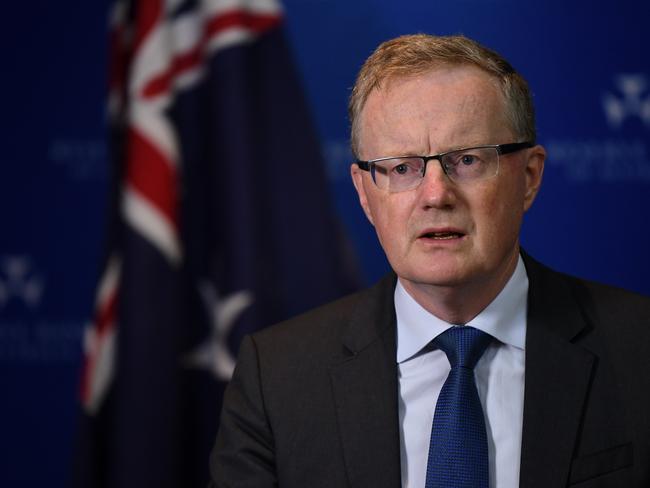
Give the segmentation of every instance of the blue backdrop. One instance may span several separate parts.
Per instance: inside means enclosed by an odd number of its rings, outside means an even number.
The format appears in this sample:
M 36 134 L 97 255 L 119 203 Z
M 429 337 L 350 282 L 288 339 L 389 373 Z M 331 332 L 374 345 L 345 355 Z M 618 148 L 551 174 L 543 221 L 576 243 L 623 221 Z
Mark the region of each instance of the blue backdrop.
M 381 40 L 416 31 L 440 34 L 463 33 L 502 53 L 530 81 L 535 98 L 540 141 L 549 153 L 541 194 L 525 220 L 522 239 L 529 253 L 553 267 L 578 275 L 628 288 L 650 295 L 648 209 L 650 202 L 650 64 L 646 26 L 650 17 L 650 4 L 641 1 L 479 0 L 393 2 L 386 0 L 286 0 L 285 4 L 288 34 L 321 139 L 334 204 L 354 244 L 367 283 L 383 274 L 388 267 L 373 232 L 358 206 L 349 177 L 347 98 L 358 67 Z M 0 34 L 4 63 L 2 86 L 4 112 L 0 185 L 0 432 L 0 485 L 9 487 L 66 486 L 75 425 L 82 329 L 91 314 L 103 245 L 109 174 L 105 138 L 106 52 L 107 2 L 14 2 L 6 6 L 6 23 Z

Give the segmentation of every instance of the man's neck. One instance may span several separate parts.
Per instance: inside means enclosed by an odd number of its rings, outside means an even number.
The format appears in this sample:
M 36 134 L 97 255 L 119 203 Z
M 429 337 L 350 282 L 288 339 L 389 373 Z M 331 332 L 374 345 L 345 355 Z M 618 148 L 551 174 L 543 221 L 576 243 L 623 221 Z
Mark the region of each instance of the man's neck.
M 459 325 L 468 323 L 490 304 L 503 289 L 514 272 L 519 258 L 519 250 L 510 256 L 506 260 L 489 279 L 474 281 L 458 285 L 447 286 L 418 283 L 399 278 L 402 285 L 415 301 L 426 310 L 446 322 Z

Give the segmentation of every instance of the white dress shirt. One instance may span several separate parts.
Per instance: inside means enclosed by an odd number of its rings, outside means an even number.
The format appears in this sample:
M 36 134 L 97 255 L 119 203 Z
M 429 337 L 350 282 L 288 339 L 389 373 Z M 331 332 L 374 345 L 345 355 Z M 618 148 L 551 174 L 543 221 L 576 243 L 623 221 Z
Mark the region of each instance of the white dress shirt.
M 488 333 L 495 338 L 475 367 L 475 380 L 486 420 L 488 444 L 490 488 L 515 488 L 519 486 L 519 480 L 523 410 L 526 320 L 528 280 L 523 262 L 520 256 L 515 271 L 499 295 L 477 316 L 467 324 Z M 430 436 L 437 399 L 450 370 L 450 365 L 444 352 L 429 345 L 432 340 L 453 325 L 434 316 L 419 305 L 406 291 L 398 280 L 394 294 L 397 323 L 397 356 L 399 383 L 399 408 L 402 488 L 423 488 L 425 484 Z

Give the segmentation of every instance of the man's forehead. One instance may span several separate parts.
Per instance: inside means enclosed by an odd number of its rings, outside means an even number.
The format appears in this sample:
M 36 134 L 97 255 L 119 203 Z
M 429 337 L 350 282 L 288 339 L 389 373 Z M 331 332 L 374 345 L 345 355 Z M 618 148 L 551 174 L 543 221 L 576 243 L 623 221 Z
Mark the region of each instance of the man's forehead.
M 369 95 L 359 117 L 359 128 L 362 133 L 369 122 L 373 125 L 407 123 L 411 119 L 414 124 L 417 118 L 430 118 L 461 114 L 467 117 L 487 111 L 498 111 L 504 114 L 506 107 L 505 98 L 497 80 L 492 76 L 474 65 L 453 65 L 437 67 L 428 71 L 408 76 L 393 76 L 374 89 Z
M 376 95 L 384 96 L 398 92 L 406 86 L 414 83 L 434 85 L 443 88 L 448 87 L 461 80 L 465 79 L 470 76 L 492 86 L 498 90 L 500 89 L 499 81 L 494 75 L 475 65 L 466 63 L 452 64 L 446 63 L 436 65 L 428 69 L 416 71 L 412 73 L 400 72 L 386 76 L 369 94 L 368 99 Z
M 394 76 L 371 93 L 367 100 L 360 117 L 360 148 L 371 142 L 390 145 L 403 143 L 410 145 L 417 142 L 410 137 L 425 139 L 425 134 L 419 130 L 425 126 L 430 129 L 444 126 L 451 140 L 442 144 L 454 144 L 454 140 L 459 139 L 459 143 L 471 143 L 463 137 L 480 139 L 488 134 L 473 133 L 489 122 L 496 122 L 500 114 L 504 114 L 503 96 L 497 81 L 488 73 L 472 65 L 451 65 L 437 68 L 411 76 Z M 389 141 L 394 137 L 398 138 L 394 141 Z

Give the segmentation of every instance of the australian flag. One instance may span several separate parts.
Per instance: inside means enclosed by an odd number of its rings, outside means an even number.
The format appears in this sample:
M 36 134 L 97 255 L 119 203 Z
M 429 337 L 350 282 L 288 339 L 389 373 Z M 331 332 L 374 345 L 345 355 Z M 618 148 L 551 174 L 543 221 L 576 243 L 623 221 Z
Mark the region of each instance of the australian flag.
M 283 32 L 281 8 L 275 0 L 137 0 L 117 2 L 111 18 L 111 76 L 109 106 L 111 117 L 115 175 L 107 258 L 98 288 L 94 319 L 87 329 L 81 394 L 83 409 L 72 483 L 79 487 L 205 487 L 208 477 L 208 458 L 216 433 L 222 390 L 230 376 L 241 336 L 352 291 L 357 286 L 355 269 L 330 206 L 320 151 Z

